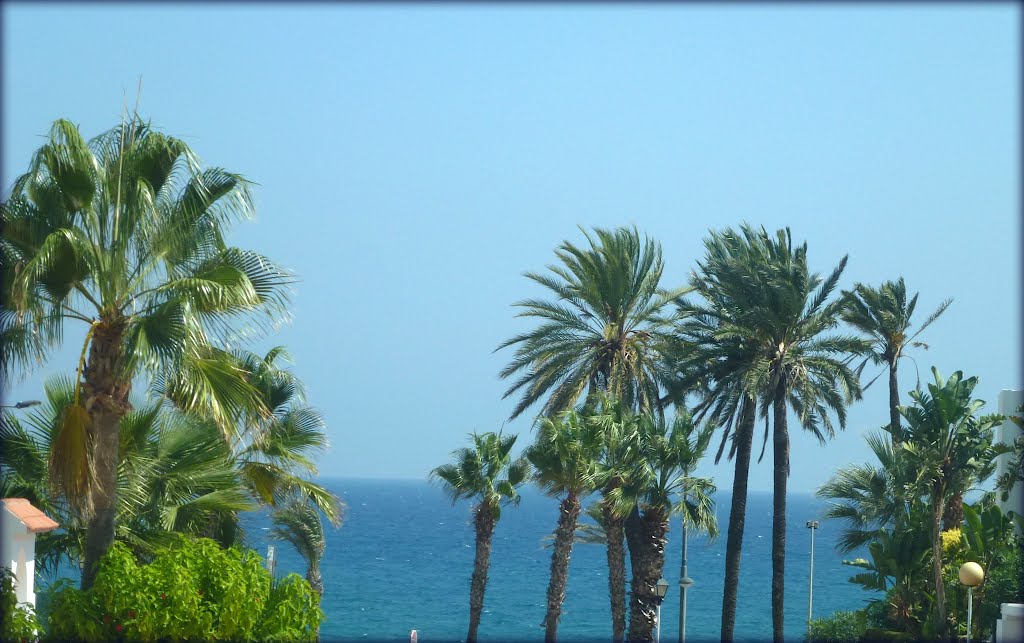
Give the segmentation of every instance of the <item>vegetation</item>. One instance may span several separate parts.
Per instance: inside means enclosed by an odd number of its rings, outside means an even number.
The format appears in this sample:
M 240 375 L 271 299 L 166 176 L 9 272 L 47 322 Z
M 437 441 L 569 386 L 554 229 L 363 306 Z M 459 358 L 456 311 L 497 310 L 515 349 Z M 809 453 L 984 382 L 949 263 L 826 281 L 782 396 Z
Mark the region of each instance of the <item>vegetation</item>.
M 859 612 L 837 612 L 831 616 L 821 619 L 814 619 L 810 622 L 807 641 L 811 643 L 843 643 L 860 641 L 866 631 L 864 615 Z
M 0 623 L 0 641 L 20 641 L 24 642 L 36 640 L 39 635 L 43 633 L 43 629 L 37 620 L 35 612 L 31 604 L 18 604 L 14 583 L 14 574 L 6 567 L 0 567 Z
M 510 454 L 518 436 L 490 432 L 470 435 L 473 446 L 453 452 L 453 462 L 434 469 L 431 476 L 440 483 L 453 504 L 463 498 L 477 501 L 473 510 L 476 536 L 476 553 L 470 587 L 470 620 L 467 643 L 475 643 L 482 613 L 490 559 L 490 553 L 494 529 L 501 515 L 501 509 L 504 504 L 518 504 L 520 499 L 517 489 L 530 475 L 529 463 L 524 456 L 513 460 Z
M 905 425 L 898 426 L 891 441 L 876 433 L 867 437 L 880 465 L 857 465 L 845 468 L 819 490 L 819 495 L 834 501 L 828 516 L 844 519 L 848 525 L 839 547 L 847 552 L 866 545 L 870 558 L 844 561 L 864 570 L 849 579 L 868 590 L 885 592 L 885 599 L 873 601 L 866 611 L 867 637 L 946 638 L 966 625 L 958 619 L 965 610 L 966 592 L 958 579 L 959 566 L 968 561 L 978 562 L 986 572 L 985 582 L 975 590 L 975 613 L 987 615 L 976 619 L 972 637 L 981 640 L 998 614 L 998 601 L 1007 602 L 1020 595 L 1019 541 L 1014 532 L 1012 519 L 995 506 L 995 492 L 987 492 L 977 502 L 960 506 L 961 519 L 950 521 L 946 505 L 980 486 L 993 473 L 995 457 L 1009 448 L 993 444 L 993 426 L 1001 417 L 977 415 L 984 403 L 970 398 L 978 379 L 964 377 L 959 371 L 946 380 L 933 368 L 934 382 L 926 391 L 911 391 L 913 405 L 898 408 Z
M 237 548 L 225 549 L 210 539 L 192 539 L 179 536 L 172 545 L 160 549 L 150 562 L 139 561 L 124 545 L 117 543 L 101 561 L 94 585 L 89 590 L 78 590 L 64 581 L 56 588 L 49 619 L 49 634 L 56 640 L 102 641 L 111 640 L 270 640 L 303 641 L 313 640 L 323 615 L 319 607 L 319 597 L 306 581 L 294 574 L 279 582 L 274 582 L 256 552 Z

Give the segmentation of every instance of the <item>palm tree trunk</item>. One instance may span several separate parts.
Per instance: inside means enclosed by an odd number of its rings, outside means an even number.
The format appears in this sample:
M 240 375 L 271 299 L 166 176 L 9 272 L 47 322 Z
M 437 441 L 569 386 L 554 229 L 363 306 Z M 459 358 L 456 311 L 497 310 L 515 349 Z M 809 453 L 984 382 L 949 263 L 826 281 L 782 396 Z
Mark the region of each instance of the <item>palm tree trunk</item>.
M 656 584 L 663 574 L 666 535 L 668 528 L 667 514 L 659 508 L 649 508 L 640 515 L 631 515 L 631 519 L 637 522 L 636 528 L 628 531 L 637 540 L 631 548 L 631 564 L 633 575 L 631 586 L 629 642 L 648 642 L 653 640 L 656 623 L 659 600 L 656 593 Z
M 773 522 L 772 547 L 772 579 L 771 588 L 773 635 L 774 640 L 780 642 L 784 640 L 784 579 L 786 524 L 786 496 L 789 471 L 789 443 L 786 413 L 785 381 L 780 379 L 776 395 L 773 401 L 774 426 L 773 441 L 774 463 Z
M 570 492 L 560 504 L 560 512 L 551 564 L 551 575 L 547 595 L 547 609 L 544 622 L 546 643 L 552 643 L 557 640 L 557 630 L 566 589 L 570 557 L 581 504 L 577 494 Z
M 755 414 L 754 401 L 748 400 L 743 403 L 734 438 L 736 446 L 735 469 L 728 528 L 724 586 L 722 605 L 721 638 L 724 641 L 733 641 L 734 634 L 742 545 L 745 521 L 745 510 Z
M 896 437 L 895 433 L 900 424 L 900 415 L 898 409 L 900 402 L 898 380 L 898 362 L 895 360 L 889 363 L 889 409 L 890 419 L 891 441 L 894 446 L 899 444 L 900 440 Z
M 496 521 L 491 506 L 482 504 L 476 510 L 475 521 L 476 541 L 475 550 L 474 569 L 471 581 L 470 596 L 470 620 L 466 643 L 475 643 L 477 639 L 477 634 L 483 608 L 485 591 L 487 579 L 492 538 Z
M 943 530 L 955 529 L 960 527 L 964 520 L 963 501 L 963 495 L 960 491 L 952 494 L 943 511 Z
M 318 561 L 309 559 L 307 571 L 307 580 L 317 595 L 322 607 L 323 584 L 322 577 L 319 567 Z M 319 625 L 316 625 L 314 631 L 315 642 L 319 643 L 320 639 Z
M 626 620 L 625 616 L 626 606 L 625 592 L 626 576 L 625 564 L 624 529 L 623 520 L 614 515 L 609 507 L 605 504 L 602 508 L 607 542 L 607 559 L 609 570 L 609 591 L 613 633 L 613 643 L 620 643 L 624 640 Z
M 941 641 L 950 641 L 946 611 L 944 585 L 942 575 L 942 555 L 940 523 L 943 512 L 943 499 L 944 490 L 936 488 L 933 492 L 932 541 L 932 550 L 935 598 L 937 617 L 937 632 Z
M 81 586 L 83 590 L 90 588 L 94 582 L 99 561 L 113 544 L 115 531 L 117 475 L 120 444 L 120 420 L 129 409 L 128 398 L 131 382 L 121 376 L 121 343 L 123 332 L 123 322 L 116 320 L 112 322 L 102 322 L 94 327 L 82 390 L 84 395 L 83 404 L 91 416 L 90 434 L 94 480 L 91 489 L 92 514 L 88 521 Z

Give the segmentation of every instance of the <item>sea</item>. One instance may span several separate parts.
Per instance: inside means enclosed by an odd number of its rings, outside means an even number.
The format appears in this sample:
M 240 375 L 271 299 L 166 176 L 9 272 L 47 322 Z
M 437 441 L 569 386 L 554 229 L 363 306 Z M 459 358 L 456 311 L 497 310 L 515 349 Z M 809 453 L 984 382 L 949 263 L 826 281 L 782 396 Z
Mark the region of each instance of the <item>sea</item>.
M 413 629 L 419 641 L 464 641 L 468 629 L 470 580 L 473 564 L 475 539 L 469 502 L 450 503 L 439 487 L 423 480 L 319 479 L 347 504 L 341 528 L 326 525 L 326 552 L 321 565 L 324 587 L 322 641 L 409 641 Z M 522 488 L 520 505 L 506 507 L 495 530 L 484 608 L 478 636 L 481 641 L 542 641 L 551 551 L 544 538 L 555 531 L 559 502 L 533 487 Z M 834 546 L 843 525 L 822 519 L 827 504 L 807 493 L 789 493 L 787 509 L 785 627 L 787 639 L 803 640 L 807 628 L 811 538 L 807 520 L 821 521 L 814 535 L 813 616 L 819 618 L 841 611 L 859 609 L 877 595 L 847 581 L 858 569 L 841 563 L 865 553 L 839 554 Z M 771 492 L 749 492 L 735 629 L 736 640 L 763 640 L 771 638 Z M 611 630 L 605 547 L 598 544 L 576 544 L 572 552 L 566 596 L 557 634 L 561 641 L 610 640 Z M 720 490 L 715 496 L 721 535 L 714 541 L 690 534 L 688 552 L 688 574 L 696 583 L 687 590 L 687 641 L 719 639 L 730 492 Z M 668 538 L 664 576 L 670 586 L 661 609 L 661 641 L 679 640 L 681 537 L 679 518 L 672 518 Z M 265 511 L 243 514 L 247 544 L 266 557 L 268 545 L 276 547 L 276 575 L 305 574 L 305 563 L 289 544 L 269 540 L 270 517 Z
M 469 585 L 473 566 L 475 537 L 469 502 L 450 503 L 437 486 L 418 480 L 321 480 L 343 498 L 348 508 L 341 529 L 327 528 L 322 607 L 327 617 L 320 632 L 325 641 L 409 640 L 411 630 L 416 630 L 419 641 L 465 641 L 469 616 Z M 556 529 L 559 502 L 533 487 L 522 488 L 520 505 L 505 508 L 496 527 L 479 636 L 480 641 L 542 641 L 551 552 L 544 539 Z M 807 493 L 789 493 L 787 504 L 785 623 L 786 637 L 802 641 L 807 626 L 811 539 L 807 520 L 820 520 L 814 543 L 813 617 L 820 618 L 841 610 L 860 610 L 874 595 L 847 581 L 858 569 L 841 563 L 866 553 L 839 554 L 834 547 L 842 524 L 822 517 L 828 504 Z M 771 492 L 749 492 L 748 497 L 735 631 L 736 639 L 764 640 L 771 637 Z M 611 630 L 605 546 L 579 543 L 572 550 L 566 598 L 558 630 L 559 640 L 610 640 Z M 688 574 L 696 582 L 687 592 L 686 638 L 691 641 L 719 639 L 730 496 L 728 491 L 715 494 L 721 535 L 714 541 L 690 534 L 688 550 Z M 679 519 L 673 518 L 668 536 L 664 577 L 671 584 L 661 610 L 661 641 L 679 640 L 681 533 Z M 245 524 L 250 545 L 264 554 L 271 543 L 277 551 L 277 576 L 290 572 L 305 574 L 305 563 L 288 544 L 268 541 L 268 516 L 249 513 Z

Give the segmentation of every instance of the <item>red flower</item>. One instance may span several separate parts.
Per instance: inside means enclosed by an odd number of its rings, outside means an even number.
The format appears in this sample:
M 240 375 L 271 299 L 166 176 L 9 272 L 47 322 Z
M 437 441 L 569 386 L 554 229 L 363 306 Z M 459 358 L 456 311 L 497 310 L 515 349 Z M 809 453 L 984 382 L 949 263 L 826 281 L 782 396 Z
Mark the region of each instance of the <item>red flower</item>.
M 131 609 L 128 613 L 129 618 L 135 618 L 135 612 L 132 610 Z
M 166 594 L 162 592 L 160 596 L 162 600 L 166 600 Z
M 115 628 L 117 632 L 121 632 L 122 630 L 122 626 L 121 624 L 117 624 Z
M 109 623 L 111 618 L 110 615 L 105 615 L 103 618 L 103 622 L 105 623 Z

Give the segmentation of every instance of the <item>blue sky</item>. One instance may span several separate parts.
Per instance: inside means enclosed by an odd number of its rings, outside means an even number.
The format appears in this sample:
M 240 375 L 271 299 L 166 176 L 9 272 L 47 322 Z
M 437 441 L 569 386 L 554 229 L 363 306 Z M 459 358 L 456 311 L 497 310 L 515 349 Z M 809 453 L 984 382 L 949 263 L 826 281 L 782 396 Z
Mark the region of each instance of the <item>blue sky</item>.
M 513 407 L 497 374 L 511 353 L 492 351 L 502 340 L 527 328 L 510 304 L 543 293 L 521 275 L 545 267 L 562 239 L 583 240 L 577 226 L 636 225 L 664 245 L 667 286 L 681 284 L 700 256 L 706 231 L 746 221 L 772 229 L 788 225 L 808 245 L 812 267 L 823 273 L 850 254 L 842 286 L 905 277 L 925 314 L 948 296 L 956 302 L 925 337 L 932 349 L 914 354 L 924 379 L 931 364 L 981 377 L 978 393 L 994 411 L 998 390 L 1021 387 L 1018 71 L 1019 10 L 1014 5 L 906 6 L 472 6 L 220 5 L 76 6 L 3 4 L 3 186 L 24 169 L 54 118 L 69 117 L 89 137 L 117 124 L 123 100 L 133 103 L 139 75 L 143 80 L 140 112 L 158 128 L 188 141 L 206 163 L 239 171 L 256 182 L 257 222 L 238 226 L 231 242 L 264 252 L 299 275 L 292 324 L 254 348 L 286 344 L 315 404 L 326 412 L 333 447 L 320 468 L 328 476 L 423 477 L 473 430 L 498 430 Z M 850 411 L 848 430 L 826 447 L 794 430 L 790 489 L 811 491 L 844 464 L 867 460 L 862 434 L 887 422 L 885 386 L 876 385 Z M 8 400 L 38 397 L 45 374 L 73 370 L 83 334 L 69 331 L 65 349 L 25 380 L 5 386 Z M 751 470 L 751 489 L 771 489 L 769 457 Z M 732 484 L 731 466 L 704 466 L 723 489 Z M 901 372 L 903 391 L 914 387 L 914 363 L 906 359 Z M 528 419 L 505 425 L 527 440 Z

